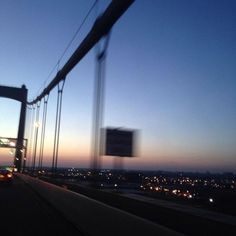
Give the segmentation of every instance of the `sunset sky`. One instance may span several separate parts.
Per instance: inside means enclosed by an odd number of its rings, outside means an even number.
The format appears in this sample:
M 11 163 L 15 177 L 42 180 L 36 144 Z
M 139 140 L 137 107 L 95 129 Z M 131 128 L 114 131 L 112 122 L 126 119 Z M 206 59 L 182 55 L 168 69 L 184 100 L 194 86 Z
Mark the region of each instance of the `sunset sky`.
M 193 171 L 236 171 L 236 13 L 236 1 L 232 0 L 221 1 L 217 0 L 137 0 L 113 27 L 107 55 L 105 96 L 104 127 L 120 127 L 138 130 L 137 158 L 125 158 L 124 162 L 127 169 L 139 169 Z M 19 87 L 25 84 L 28 89 L 28 101 L 34 99 L 53 78 L 57 71 L 48 76 L 94 2 L 90 0 L 34 0 L 0 0 L 0 85 Z M 68 76 L 65 84 L 63 96 L 61 132 L 59 155 L 59 166 L 78 167 L 89 167 L 91 156 L 91 139 L 94 79 L 95 79 L 95 51 L 93 48 Z M 0 137 L 16 137 L 20 107 L 18 102 L 0 97 Z M 50 95 L 47 122 L 44 165 L 51 165 L 52 159 L 57 91 L 53 90 Z M 61 68 L 89 31 L 98 15 L 102 13 L 110 1 L 101 0 L 93 10 L 82 29 L 59 64 Z M 0 149 L 0 164 L 12 164 L 13 158 L 7 149 Z M 103 168 L 112 168 L 114 157 L 103 157 Z M 30 136 L 26 129 L 26 139 Z

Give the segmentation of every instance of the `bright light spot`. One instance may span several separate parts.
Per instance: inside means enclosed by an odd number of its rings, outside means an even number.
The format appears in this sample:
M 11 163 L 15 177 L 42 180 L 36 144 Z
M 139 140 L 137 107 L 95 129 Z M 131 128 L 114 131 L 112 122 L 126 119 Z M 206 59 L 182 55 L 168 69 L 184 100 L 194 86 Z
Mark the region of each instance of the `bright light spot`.
M 172 191 L 173 194 L 177 194 L 177 190 L 176 189 Z
M 12 176 L 12 174 L 7 174 L 7 177 L 11 178 Z
M 117 187 L 117 184 L 114 184 L 115 187 Z
M 209 202 L 212 203 L 214 202 L 213 198 L 209 198 Z
M 35 127 L 40 127 L 40 122 L 35 122 Z
M 9 144 L 11 147 L 15 147 L 15 143 L 14 142 L 10 142 Z

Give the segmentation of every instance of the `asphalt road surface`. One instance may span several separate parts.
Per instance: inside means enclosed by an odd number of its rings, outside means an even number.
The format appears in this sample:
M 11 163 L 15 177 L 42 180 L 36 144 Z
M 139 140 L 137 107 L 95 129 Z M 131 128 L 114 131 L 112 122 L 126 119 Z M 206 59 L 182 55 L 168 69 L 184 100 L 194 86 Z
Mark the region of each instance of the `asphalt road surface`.
M 7 235 L 28 236 L 28 235 L 32 236 L 57 235 L 75 235 L 79 236 L 84 234 L 80 232 L 69 222 L 55 209 L 50 206 L 42 199 L 28 186 L 23 182 L 15 177 L 13 184 L 8 186 L 0 184 L 0 235 Z

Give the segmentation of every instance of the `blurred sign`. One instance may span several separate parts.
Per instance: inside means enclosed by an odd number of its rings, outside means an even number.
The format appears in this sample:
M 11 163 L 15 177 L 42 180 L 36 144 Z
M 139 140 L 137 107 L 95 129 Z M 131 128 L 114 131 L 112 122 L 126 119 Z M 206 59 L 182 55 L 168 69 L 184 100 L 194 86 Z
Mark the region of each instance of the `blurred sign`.
M 16 138 L 0 137 L 0 148 L 16 148 L 17 140 Z M 26 148 L 27 142 L 26 138 L 25 140 L 24 138 L 23 148 Z
M 109 128 L 105 130 L 105 150 L 104 155 L 114 156 L 127 157 L 133 157 L 134 133 L 134 131 L 130 131 L 118 129 L 109 129 Z
M 15 148 L 16 146 L 16 141 L 17 139 L 12 138 L 8 138 L 0 137 L 0 147 L 9 148 Z

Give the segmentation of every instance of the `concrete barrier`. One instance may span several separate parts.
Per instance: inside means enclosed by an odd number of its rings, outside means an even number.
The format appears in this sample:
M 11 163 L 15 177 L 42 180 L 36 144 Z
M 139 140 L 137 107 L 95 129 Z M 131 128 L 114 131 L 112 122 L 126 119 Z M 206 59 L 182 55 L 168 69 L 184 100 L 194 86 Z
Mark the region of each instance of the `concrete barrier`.
M 63 188 L 23 174 L 15 174 L 26 183 L 44 199 L 59 211 L 82 232 L 88 235 L 95 236 L 99 235 L 108 236 L 135 235 L 133 236 L 143 235 L 154 236 L 162 235 L 174 236 L 183 235 L 144 219 L 112 207 L 82 195 Z

